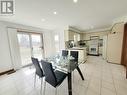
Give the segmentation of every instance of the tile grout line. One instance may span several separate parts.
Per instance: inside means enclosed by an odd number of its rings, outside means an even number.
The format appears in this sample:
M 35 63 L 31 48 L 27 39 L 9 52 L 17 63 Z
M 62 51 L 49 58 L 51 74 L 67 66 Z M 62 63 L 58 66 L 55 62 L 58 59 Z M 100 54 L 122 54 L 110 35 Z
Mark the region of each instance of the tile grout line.
M 13 78 L 12 81 L 15 85 L 14 86 L 18 95 L 20 95 L 19 92 L 18 88 L 16 86 L 16 82 L 13 82 L 17 79 Z
M 102 83 L 103 71 L 102 72 L 103 65 L 101 65 L 101 82 L 100 86 L 101 84 L 100 89 L 100 95 L 102 94 Z
M 109 65 L 108 64 L 109 67 L 111 72 L 113 83 L 115 90 L 116 95 L 118 95 L 115 84 L 114 79 L 113 73 L 111 67 L 112 66 L 109 66 L 111 64 L 109 62 Z
M 86 93 L 85 94 L 87 95 L 88 88 L 92 79 L 91 78 L 93 74 L 93 69 L 90 75 L 90 78 L 88 82 L 88 84 L 86 88 Z

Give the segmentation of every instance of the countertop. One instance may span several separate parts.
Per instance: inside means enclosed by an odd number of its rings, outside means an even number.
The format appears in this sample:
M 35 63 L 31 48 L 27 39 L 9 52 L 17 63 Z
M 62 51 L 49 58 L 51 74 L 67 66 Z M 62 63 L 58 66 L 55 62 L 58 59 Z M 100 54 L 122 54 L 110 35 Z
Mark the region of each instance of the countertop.
M 83 50 L 87 48 L 85 47 L 74 47 L 72 48 L 67 49 L 69 50 Z

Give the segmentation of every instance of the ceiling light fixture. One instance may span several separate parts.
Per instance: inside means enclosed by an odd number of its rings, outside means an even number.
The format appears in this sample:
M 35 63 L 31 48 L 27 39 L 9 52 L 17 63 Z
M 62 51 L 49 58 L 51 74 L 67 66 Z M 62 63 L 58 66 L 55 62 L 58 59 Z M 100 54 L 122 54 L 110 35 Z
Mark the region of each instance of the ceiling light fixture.
M 79 1 L 77 0 L 73 0 L 74 3 L 77 3 Z
M 58 13 L 56 11 L 52 13 L 56 15 Z

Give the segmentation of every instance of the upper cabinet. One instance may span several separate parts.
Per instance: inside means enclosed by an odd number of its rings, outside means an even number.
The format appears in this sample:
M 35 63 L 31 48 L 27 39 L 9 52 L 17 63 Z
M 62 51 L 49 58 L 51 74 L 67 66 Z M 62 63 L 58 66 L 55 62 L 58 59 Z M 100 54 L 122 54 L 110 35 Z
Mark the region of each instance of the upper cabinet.
M 74 36 L 74 40 L 75 42 L 80 41 L 80 33 L 76 33 L 75 31 Z
M 103 31 L 101 32 L 95 32 L 85 33 L 84 36 L 84 40 L 90 40 L 90 38 L 96 36 L 94 37 L 98 36 L 100 38 L 98 39 L 103 39 L 103 36 L 107 35 L 109 32 L 110 31 Z
M 64 41 L 69 41 L 69 32 L 70 31 L 66 30 L 64 32 Z
M 75 32 L 69 31 L 69 40 L 74 40 L 75 34 Z
M 80 37 L 80 33 L 70 31 L 66 30 L 64 32 L 64 37 L 65 41 L 67 41 L 72 40 L 76 42 L 81 40 Z

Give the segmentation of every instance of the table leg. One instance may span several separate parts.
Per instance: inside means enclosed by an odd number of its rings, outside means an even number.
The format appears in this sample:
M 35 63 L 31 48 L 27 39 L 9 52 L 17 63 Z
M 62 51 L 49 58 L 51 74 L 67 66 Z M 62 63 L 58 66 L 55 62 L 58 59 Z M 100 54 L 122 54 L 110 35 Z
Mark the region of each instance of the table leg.
M 83 81 L 84 79 L 83 75 L 79 67 L 77 65 L 77 68 L 76 68 L 80 75 L 82 79 Z
M 72 95 L 72 78 L 71 73 L 68 72 L 68 95 Z

